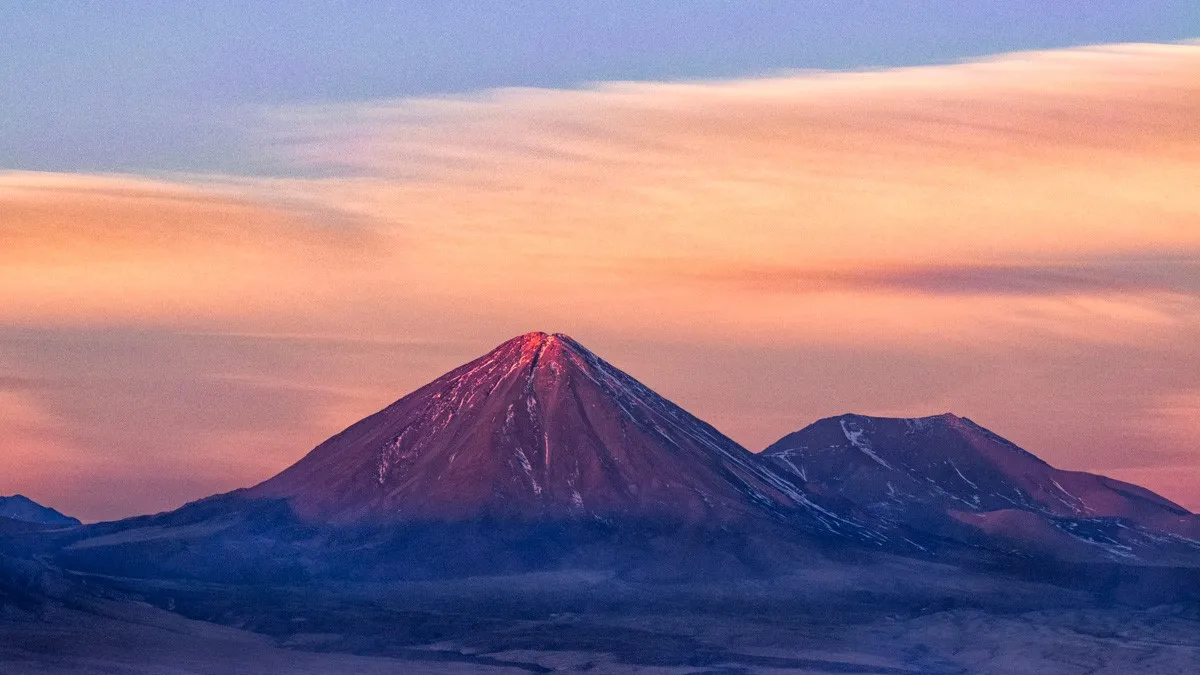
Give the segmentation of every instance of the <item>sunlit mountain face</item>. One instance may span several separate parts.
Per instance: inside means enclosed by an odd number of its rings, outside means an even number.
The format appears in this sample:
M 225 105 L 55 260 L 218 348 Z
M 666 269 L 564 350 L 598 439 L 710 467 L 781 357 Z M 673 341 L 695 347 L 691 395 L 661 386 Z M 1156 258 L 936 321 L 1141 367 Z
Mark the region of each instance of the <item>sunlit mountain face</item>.
M 496 518 L 599 518 L 629 515 L 720 522 L 797 507 L 796 488 L 761 468 L 749 452 L 564 335 L 532 333 L 509 340 L 486 355 L 451 372 L 327 441 L 291 468 L 247 492 L 248 497 L 286 497 L 299 513 L 324 521 L 385 520 L 389 521 Z

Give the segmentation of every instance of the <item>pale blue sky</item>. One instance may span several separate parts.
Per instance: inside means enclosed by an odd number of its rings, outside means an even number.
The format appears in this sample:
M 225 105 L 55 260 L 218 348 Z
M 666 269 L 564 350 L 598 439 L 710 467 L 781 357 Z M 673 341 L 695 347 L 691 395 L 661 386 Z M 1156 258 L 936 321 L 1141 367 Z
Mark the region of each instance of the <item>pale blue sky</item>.
M 185 1 L 95 2 L 3 0 L 0 13 L 0 168 L 72 171 L 217 171 L 251 173 L 279 171 L 246 147 L 247 117 L 256 106 L 462 92 L 501 86 L 568 87 L 599 80 L 660 80 L 745 76 L 791 69 L 841 69 L 948 62 L 997 52 L 1125 41 L 1174 41 L 1200 35 L 1200 2 L 1186 1 L 928 0 L 910 2 L 837 0 L 773 2 L 652 1 L 556 2 L 314 2 Z

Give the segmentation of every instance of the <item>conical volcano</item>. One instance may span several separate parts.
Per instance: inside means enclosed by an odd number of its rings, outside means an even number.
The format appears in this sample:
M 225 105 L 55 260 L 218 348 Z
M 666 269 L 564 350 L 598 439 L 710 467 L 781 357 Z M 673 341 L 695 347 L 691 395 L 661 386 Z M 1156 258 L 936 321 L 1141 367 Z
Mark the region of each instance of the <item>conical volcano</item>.
M 525 520 L 630 516 L 701 522 L 724 522 L 748 517 L 790 512 L 807 500 L 790 481 L 760 462 L 747 450 L 564 335 L 536 332 L 510 339 L 482 357 L 452 371 L 326 441 L 289 469 L 248 491 L 248 497 L 285 498 L 301 518 L 328 523 L 442 522 L 487 519 Z
M 295 578 L 351 578 L 394 579 L 496 574 L 559 569 L 599 569 L 648 578 L 686 578 L 781 572 L 820 555 L 821 547 L 833 543 L 887 547 L 891 528 L 863 521 L 845 499 L 811 500 L 800 479 L 761 459 L 566 336 L 532 332 L 507 341 L 485 355 L 446 374 L 330 438 L 280 474 L 256 486 L 194 502 L 175 511 L 86 528 L 58 557 L 66 567 L 109 574 L 271 582 Z

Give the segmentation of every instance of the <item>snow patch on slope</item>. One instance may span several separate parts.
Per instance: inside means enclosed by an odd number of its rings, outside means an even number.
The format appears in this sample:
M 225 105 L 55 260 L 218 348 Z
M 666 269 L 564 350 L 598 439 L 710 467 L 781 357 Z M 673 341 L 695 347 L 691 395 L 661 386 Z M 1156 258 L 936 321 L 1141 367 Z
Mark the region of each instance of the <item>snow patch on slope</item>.
M 972 488 L 979 489 L 978 485 L 967 478 L 961 471 L 953 461 L 949 461 L 950 465 L 954 470 L 957 475 L 966 483 L 972 487 Z M 978 501 L 978 497 L 976 495 L 976 501 Z
M 874 452 L 869 440 L 865 437 L 865 431 L 853 427 L 847 424 L 846 420 L 839 420 L 843 433 L 848 441 L 856 448 L 882 466 L 890 470 L 895 469 Z

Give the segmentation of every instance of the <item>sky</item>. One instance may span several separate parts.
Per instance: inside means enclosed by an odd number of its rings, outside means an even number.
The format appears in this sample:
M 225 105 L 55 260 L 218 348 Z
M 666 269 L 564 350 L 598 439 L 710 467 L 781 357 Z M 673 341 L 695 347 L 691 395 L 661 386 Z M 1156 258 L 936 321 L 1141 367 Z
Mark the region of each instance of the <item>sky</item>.
M 1100 472 L 1147 486 L 1195 510 L 1200 504 L 1200 191 L 1200 8 L 1193 3 L 878 2 L 746 3 L 11 3 L 0 3 L 0 341 L 0 494 L 19 492 L 89 521 L 157 511 L 266 479 L 345 426 L 514 335 L 533 330 L 565 332 L 755 451 L 820 417 L 848 412 L 908 416 L 953 412 L 970 417 L 1062 468 Z

